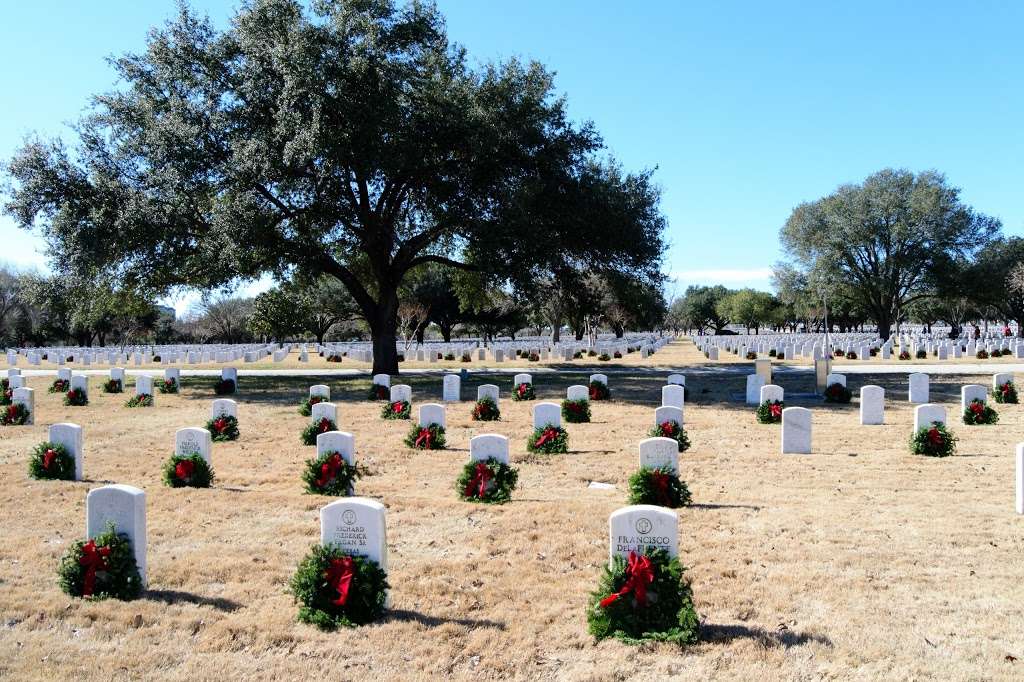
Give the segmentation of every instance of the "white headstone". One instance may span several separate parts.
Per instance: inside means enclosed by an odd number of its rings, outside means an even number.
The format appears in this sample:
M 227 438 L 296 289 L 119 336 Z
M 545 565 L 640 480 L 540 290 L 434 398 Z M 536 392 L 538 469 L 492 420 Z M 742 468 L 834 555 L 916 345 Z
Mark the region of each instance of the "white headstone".
M 916 373 L 909 375 L 908 379 L 909 387 L 908 397 L 910 403 L 917 404 L 927 403 L 929 399 L 929 375 L 922 373 Z
M 448 402 L 455 402 L 461 400 L 461 381 L 459 376 L 454 374 L 449 374 L 444 376 L 443 381 L 443 401 Z
M 659 437 L 642 439 L 639 444 L 639 466 L 650 468 L 666 468 L 671 469 L 673 473 L 678 473 L 678 444 L 673 438 Z
M 684 375 L 676 373 L 668 375 L 666 382 L 669 384 L 676 384 L 680 385 L 685 386 L 686 382 L 686 379 Z
M 1002 385 L 1008 382 L 1013 382 L 1014 377 L 1013 373 L 997 373 L 993 375 L 992 386 L 993 390 L 997 389 Z
M 19 374 L 9 375 L 8 380 L 10 389 L 15 389 L 25 387 L 25 377 Z
M 175 454 L 180 456 L 194 454 L 199 454 L 205 460 L 207 464 L 211 464 L 211 454 L 212 442 L 210 432 L 204 428 L 192 427 L 182 428 L 177 430 L 175 436 Z
M 116 380 L 121 382 L 123 389 L 124 385 L 125 375 L 125 369 L 118 367 L 109 369 L 109 378 L 112 380 Z
M 768 401 L 774 402 L 777 401 L 781 402 L 784 401 L 784 390 L 781 386 L 770 384 L 762 387 L 760 391 L 759 404 Z
M 140 375 L 136 377 L 135 390 L 136 395 L 153 395 L 153 378 L 149 375 Z
M 233 399 L 216 399 L 212 402 L 211 409 L 211 418 L 215 419 L 222 416 L 230 416 L 237 419 L 237 403 Z
M 662 406 L 655 409 L 654 421 L 654 425 L 658 426 L 663 423 L 668 422 L 673 422 L 682 427 L 684 423 L 683 420 L 683 410 L 679 408 L 671 406 Z
M 484 434 L 473 437 L 470 441 L 470 461 L 482 461 L 493 458 L 504 464 L 509 464 L 509 445 L 508 438 L 502 435 L 496 434 Z
M 936 404 L 923 404 L 916 407 L 914 411 L 914 431 L 916 432 L 921 428 L 928 426 L 936 422 L 946 425 L 946 407 Z
M 88 376 L 80 374 L 76 374 L 71 377 L 70 384 L 70 388 L 74 390 L 78 390 L 87 395 L 88 395 Z
M 326 418 L 336 425 L 338 424 L 337 411 L 337 406 L 329 402 L 321 402 L 313 405 L 311 409 L 311 423 L 318 423 L 321 419 Z
M 477 396 L 478 401 L 488 397 L 498 405 L 500 390 L 498 386 L 493 384 L 485 384 L 478 387 Z
M 812 450 L 812 423 L 811 418 L 812 414 L 810 410 L 802 407 L 789 407 L 782 410 L 782 454 L 810 454 Z
M 411 403 L 412 394 L 410 385 L 400 385 L 391 386 L 390 391 L 390 402 L 395 403 L 393 402 L 405 401 Z
M 965 385 L 961 387 L 961 412 L 965 411 L 972 402 L 979 399 L 982 403 L 986 402 L 988 391 L 983 385 Z
M 592 374 L 589 378 L 589 383 L 598 382 L 603 383 L 606 387 L 608 384 L 608 377 L 604 374 Z
M 144 586 L 146 585 L 146 522 L 145 493 L 139 489 L 128 485 L 116 484 L 93 489 L 88 492 L 86 502 L 86 538 L 94 538 L 107 530 L 108 523 L 112 523 L 116 532 L 125 534 L 131 543 L 137 566 Z
M 57 379 L 59 380 L 66 381 L 70 383 L 72 373 L 71 369 L 67 368 L 60 368 L 57 372 Z
M 561 409 L 559 404 L 548 402 L 542 402 L 535 405 L 533 409 L 533 424 L 535 429 L 549 425 L 557 427 L 561 427 Z
M 227 380 L 234 382 L 237 389 L 238 382 L 237 369 L 233 367 L 226 367 L 221 369 L 221 379 L 226 381 Z
M 317 458 L 327 453 L 338 452 L 348 465 L 353 465 L 355 462 L 355 458 L 354 435 L 348 432 L 334 431 L 329 431 L 317 435 L 316 442 Z
M 421 427 L 425 427 L 432 424 L 436 424 L 446 429 L 446 409 L 443 404 L 431 403 L 425 403 L 419 407 L 419 417 L 418 422 Z
M 320 509 L 321 533 L 321 544 L 337 546 L 347 553 L 366 557 L 374 561 L 385 570 L 387 569 L 386 507 L 378 501 L 359 497 L 351 497 L 333 502 Z
M 884 424 L 884 400 L 885 392 L 882 387 L 874 385 L 866 385 L 861 388 L 860 395 L 860 423 L 863 425 L 880 425 Z
M 28 417 L 25 425 L 35 425 L 34 395 L 34 389 L 22 386 L 12 390 L 12 404 L 20 404 L 24 405 L 28 412 Z
M 847 386 L 847 379 L 845 375 L 837 373 L 829 373 L 826 378 L 826 387 L 837 383 L 845 387 Z
M 649 547 L 666 550 L 671 557 L 678 557 L 678 515 L 670 509 L 652 505 L 634 505 L 618 509 L 609 516 L 609 556 L 610 560 L 617 556 L 627 557 L 631 551 L 642 551 Z
M 751 374 L 746 376 L 746 391 L 745 402 L 749 405 L 757 405 L 760 395 L 760 390 L 765 384 L 764 378 L 756 374 Z
M 525 373 L 519 373 L 514 375 L 513 384 L 514 386 L 518 386 L 523 383 L 532 384 L 532 375 Z
M 683 409 L 685 405 L 685 386 L 678 384 L 670 384 L 663 387 L 661 392 L 662 396 L 661 402 L 663 406 L 671 406 Z
M 574 385 L 567 388 L 567 399 L 572 401 L 581 400 L 589 400 L 589 390 L 588 386 L 578 385 Z
M 386 374 L 374 374 L 372 380 L 373 384 L 382 386 L 390 388 L 391 383 L 390 380 L 390 375 Z
M 74 480 L 82 480 L 83 470 L 83 430 L 81 426 L 71 423 L 60 423 L 49 426 L 47 441 L 63 446 L 73 458 L 75 463 L 75 473 Z
M 314 385 L 309 387 L 309 397 L 320 397 L 329 402 L 331 396 L 330 387 L 326 385 Z

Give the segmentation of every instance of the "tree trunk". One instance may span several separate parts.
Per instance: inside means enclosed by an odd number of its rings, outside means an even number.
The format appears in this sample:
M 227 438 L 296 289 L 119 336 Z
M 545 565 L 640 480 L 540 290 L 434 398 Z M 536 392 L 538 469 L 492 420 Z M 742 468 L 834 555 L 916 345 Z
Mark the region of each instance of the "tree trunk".
M 415 334 L 416 341 L 418 345 L 423 345 L 425 337 L 425 325 L 417 325 L 416 329 Z
M 451 339 L 451 335 L 453 327 L 453 324 L 442 323 L 438 323 L 438 325 L 445 343 L 449 343 Z

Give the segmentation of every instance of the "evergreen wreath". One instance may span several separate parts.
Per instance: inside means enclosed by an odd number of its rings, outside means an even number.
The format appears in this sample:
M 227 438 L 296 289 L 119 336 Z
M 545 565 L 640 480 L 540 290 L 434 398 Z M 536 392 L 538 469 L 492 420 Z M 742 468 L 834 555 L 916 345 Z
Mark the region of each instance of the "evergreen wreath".
M 308 397 L 299 404 L 298 413 L 303 416 L 311 416 L 312 412 L 312 406 L 319 403 L 328 401 L 329 399 L 323 396 L 317 395 Z
M 58 571 L 59 584 L 64 592 L 71 596 L 95 599 L 114 598 L 124 600 L 136 599 L 142 593 L 142 581 L 128 535 L 115 533 L 113 524 L 108 524 L 107 529 L 92 539 L 76 541 L 63 555 Z
M 215 476 L 213 470 L 201 455 L 197 453 L 172 455 L 164 465 L 163 480 L 166 485 L 175 488 L 184 487 L 209 488 Z
M 976 399 L 970 402 L 963 414 L 963 423 L 967 425 L 988 425 L 997 423 L 999 420 L 999 414 L 982 400 Z
M 561 407 L 561 413 L 564 420 L 570 423 L 589 423 L 591 419 L 590 403 L 587 399 L 571 400 L 562 400 Z
M 496 402 L 491 397 L 485 397 L 478 400 L 475 405 L 471 416 L 473 421 L 495 421 L 500 420 L 500 411 Z
M 104 393 L 112 394 L 123 393 L 123 385 L 121 380 L 117 379 L 108 379 L 103 384 L 102 389 Z
M 563 454 L 567 452 L 568 433 L 563 428 L 549 424 L 544 426 L 535 428 L 532 435 L 527 442 L 527 450 L 532 453 L 555 454 Z
M 382 384 L 371 384 L 368 394 L 368 399 L 374 401 L 382 401 L 389 400 L 390 396 L 390 388 Z
M 911 359 L 910 353 L 906 350 L 902 350 L 899 354 L 898 359 L 901 361 L 907 361 Z
M 380 617 L 384 611 L 388 586 L 387 574 L 374 560 L 358 555 L 352 555 L 336 545 L 322 545 L 316 544 L 301 562 L 291 580 L 289 590 L 300 607 L 298 621 L 314 625 L 324 630 L 333 630 L 339 627 L 351 627 L 368 623 Z
M 599 362 L 600 361 L 605 362 L 610 360 L 610 356 L 606 353 L 601 353 L 598 357 Z
M 45 480 L 74 480 L 75 474 L 75 460 L 63 445 L 50 442 L 43 442 L 36 446 L 31 453 L 29 461 L 29 474 L 31 478 Z
M 30 412 L 26 405 L 20 402 L 8 404 L 0 414 L 0 425 L 25 425 L 28 421 L 30 417 Z
M 912 436 L 910 442 L 910 450 L 914 454 L 937 457 L 943 457 L 950 456 L 955 452 L 957 437 L 946 429 L 945 425 L 938 422 L 934 422 L 929 426 L 920 427 Z
M 65 379 L 58 378 L 54 380 L 48 389 L 48 393 L 64 393 L 68 391 L 70 387 L 70 381 Z
M 381 418 L 388 420 L 411 419 L 411 404 L 407 401 L 401 400 L 399 401 L 389 402 L 381 408 Z
M 784 401 L 774 401 L 764 400 L 758 407 L 756 413 L 757 421 L 762 424 L 770 424 L 781 423 L 782 417 L 782 411 L 784 408 Z
M 237 418 L 226 414 L 222 414 L 207 421 L 205 428 L 210 432 L 212 441 L 217 442 L 224 442 L 237 440 L 240 435 Z
M 153 406 L 153 396 L 150 394 L 139 394 L 137 393 L 129 398 L 125 403 L 125 406 L 130 408 L 141 407 L 149 407 Z
M 535 392 L 532 383 L 528 382 L 522 382 L 513 387 L 512 396 L 512 401 L 529 401 L 535 399 Z
M 923 349 L 918 349 L 915 354 L 916 359 L 926 359 L 927 357 L 927 351 Z
M 858 356 L 856 352 L 851 350 L 846 353 L 845 358 L 851 360 L 855 360 L 859 357 Z
M 825 389 L 824 396 L 824 401 L 830 403 L 845 404 L 850 402 L 852 398 L 852 392 L 845 386 L 838 382 L 834 382 Z
M 231 379 L 221 379 L 214 385 L 215 395 L 230 395 L 235 394 L 237 389 L 235 381 Z
M 691 446 L 685 429 L 674 421 L 669 420 L 655 426 L 647 433 L 651 437 L 664 437 L 673 439 L 677 441 L 679 452 L 683 452 Z
M 606 383 L 599 381 L 591 381 L 589 384 L 589 396 L 591 400 L 609 400 L 611 397 L 611 393 Z
M 612 636 L 630 645 L 646 641 L 664 641 L 682 645 L 696 642 L 699 635 L 699 621 L 693 604 L 691 586 L 683 579 L 684 567 L 664 550 L 648 547 L 640 553 L 631 552 L 628 559 L 616 555 L 604 569 L 597 590 L 592 593 L 588 616 L 589 631 L 598 640 Z
M 161 394 L 177 394 L 179 389 L 178 383 L 176 379 L 172 377 L 166 378 L 156 384 Z
M 13 389 L 10 388 L 8 379 L 0 379 L 0 406 L 10 405 L 12 402 Z
M 83 389 L 70 389 L 65 395 L 63 399 L 63 404 L 66 406 L 85 406 L 89 404 L 88 395 Z
M 331 451 L 322 454 L 305 462 L 306 467 L 302 474 L 302 479 L 305 485 L 305 489 L 308 493 L 332 496 L 348 496 L 355 480 L 363 476 L 365 472 L 355 464 L 348 464 L 339 452 Z
M 998 403 L 1003 404 L 1018 404 L 1018 395 L 1013 381 L 1007 381 L 995 388 L 992 392 L 993 399 Z
M 989 359 L 989 353 L 984 349 L 979 349 L 976 353 L 976 359 Z
M 486 460 L 472 461 L 465 464 L 456 482 L 456 489 L 460 498 L 465 501 L 492 504 L 501 504 L 509 501 L 518 481 L 518 471 L 510 466 L 494 458 L 490 458 Z
M 749 361 L 750 360 L 756 360 L 757 358 L 757 353 L 753 351 L 747 351 L 745 355 L 745 359 Z
M 446 445 L 445 432 L 445 428 L 439 424 L 432 423 L 425 426 L 421 426 L 417 424 L 413 425 L 403 441 L 407 447 L 415 449 L 428 450 L 436 450 L 445 449 Z
M 331 420 L 326 417 L 322 417 L 321 419 L 315 422 L 310 422 L 302 431 L 300 437 L 301 442 L 305 445 L 315 445 L 317 436 L 322 433 L 337 430 L 336 424 Z
M 630 504 L 642 504 L 655 505 L 670 508 L 677 508 L 689 505 L 691 501 L 691 495 L 686 484 L 668 467 L 653 468 L 642 467 L 629 478 Z

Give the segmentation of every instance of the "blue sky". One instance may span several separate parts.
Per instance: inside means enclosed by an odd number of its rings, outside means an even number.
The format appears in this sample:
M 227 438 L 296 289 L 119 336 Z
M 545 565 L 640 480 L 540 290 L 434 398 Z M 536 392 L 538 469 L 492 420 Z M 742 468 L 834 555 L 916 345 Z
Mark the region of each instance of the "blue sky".
M 536 58 L 554 70 L 573 117 L 593 119 L 612 152 L 629 168 L 657 167 L 671 243 L 665 270 L 677 276 L 679 290 L 692 282 L 768 287 L 769 266 L 780 258 L 777 233 L 793 207 L 885 167 L 942 170 L 975 209 L 1000 218 L 1007 233 L 1024 234 L 1024 126 L 1024 40 L 1024 2 L 711 3 L 648 2 L 440 0 L 452 38 L 468 47 L 472 59 Z M 8 158 L 27 133 L 70 135 L 64 124 L 78 118 L 90 94 L 110 88 L 114 78 L 103 57 L 141 48 L 148 28 L 175 14 L 171 0 L 81 2 L 39 0 L 7 5 L 0 31 L 0 92 L 0 158 Z M 0 259 L 22 266 L 44 265 L 39 242 L 0 216 Z M 194 3 L 223 25 L 237 2 L 204 0 Z

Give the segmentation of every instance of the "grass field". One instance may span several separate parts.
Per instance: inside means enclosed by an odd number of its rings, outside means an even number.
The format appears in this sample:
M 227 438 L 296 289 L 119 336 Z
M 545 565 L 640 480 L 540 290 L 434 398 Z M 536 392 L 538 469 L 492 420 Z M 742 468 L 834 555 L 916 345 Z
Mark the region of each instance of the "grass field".
M 356 434 L 357 457 L 372 473 L 357 484 L 357 493 L 387 504 L 393 608 L 381 623 L 328 634 L 299 623 L 286 584 L 299 560 L 319 537 L 318 508 L 330 500 L 302 493 L 301 465 L 314 451 L 297 440 L 305 419 L 294 410 L 312 380 L 246 377 L 239 396 L 240 442 L 214 445 L 215 487 L 209 490 L 171 489 L 160 485 L 161 464 L 171 452 L 175 429 L 206 422 L 214 379 L 185 378 L 180 396 L 157 395 L 153 409 L 126 410 L 123 397 L 103 395 L 93 377 L 89 407 L 67 408 L 45 390 L 50 378 L 29 378 L 37 393 L 37 426 L 0 428 L 0 518 L 5 534 L 0 550 L 0 677 L 15 679 L 419 679 L 442 676 L 460 679 L 878 679 L 1007 680 L 1024 678 L 1024 518 L 1013 514 L 1013 446 L 1024 435 L 1024 406 L 999 406 L 1000 424 L 974 427 L 958 424 L 959 385 L 990 382 L 989 376 L 932 377 L 932 400 L 946 404 L 960 445 L 957 456 L 942 461 L 912 456 L 906 451 L 912 420 L 903 375 L 849 376 L 850 388 L 877 382 L 889 393 L 885 427 L 859 427 L 856 404 L 827 407 L 814 401 L 786 401 L 814 407 L 814 455 L 780 456 L 778 426 L 757 425 L 751 408 L 727 400 L 744 389 L 743 376 L 690 377 L 686 424 L 694 447 L 681 457 L 681 473 L 694 495 L 694 506 L 680 510 L 680 553 L 692 582 L 704 640 L 691 648 L 594 642 L 586 632 L 585 605 L 607 555 L 607 516 L 625 503 L 625 481 L 636 466 L 637 444 L 651 425 L 664 377 L 614 375 L 612 402 L 593 405 L 594 423 L 569 426 L 571 454 L 537 458 L 526 453 L 530 405 L 501 400 L 503 421 L 482 426 L 469 420 L 472 401 L 448 406 L 448 451 L 412 452 L 400 443 L 409 424 L 378 419 L 379 405 L 362 400 L 368 379 L 330 380 L 342 428 Z M 64 596 L 54 579 L 59 556 L 84 530 L 84 500 L 89 488 L 112 482 L 135 485 L 147 491 L 150 590 L 138 602 L 86 602 Z M 487 508 L 457 501 L 453 485 L 473 435 L 492 431 L 508 435 L 521 480 L 510 505 Z M 85 426 L 85 482 L 35 482 L 26 475 L 27 452 L 46 437 L 46 424 L 70 420 Z M 561 398 L 568 384 L 585 382 L 589 367 L 577 374 L 537 375 L 538 398 Z M 705 360 L 690 344 L 678 341 L 648 362 L 681 367 Z M 441 398 L 439 377 L 410 377 L 416 404 Z M 783 379 L 787 392 L 810 392 L 812 377 Z M 462 395 L 469 399 L 488 377 L 473 374 Z M 614 491 L 587 489 L 594 480 L 615 484 Z M 511 379 L 496 377 L 506 398 Z

